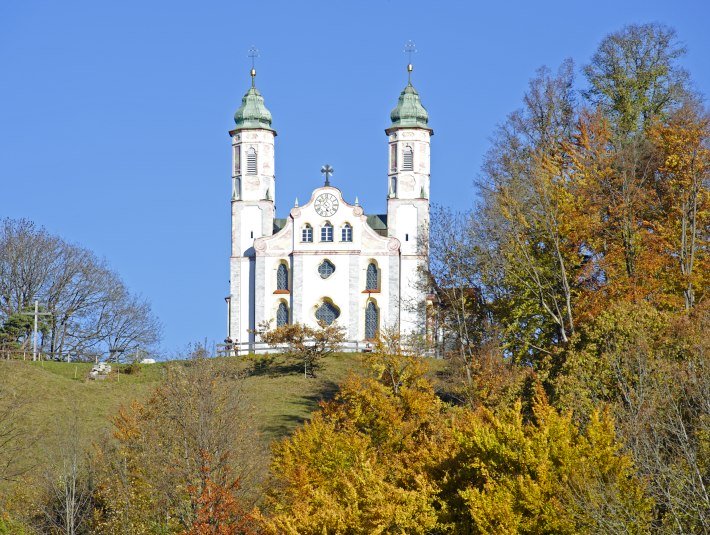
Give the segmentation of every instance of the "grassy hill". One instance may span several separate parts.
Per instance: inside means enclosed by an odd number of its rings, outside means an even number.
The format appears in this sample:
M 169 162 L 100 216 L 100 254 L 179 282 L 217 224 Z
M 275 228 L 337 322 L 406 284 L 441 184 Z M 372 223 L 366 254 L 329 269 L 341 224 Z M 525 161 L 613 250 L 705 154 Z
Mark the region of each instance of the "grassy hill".
M 72 423 L 76 418 L 80 441 L 87 449 L 112 431 L 111 419 L 121 405 L 128 405 L 134 400 L 144 400 L 159 386 L 169 365 L 181 365 L 180 361 L 143 365 L 137 373 L 127 374 L 124 366 L 115 367 L 108 379 L 96 381 L 87 379 L 92 364 L 80 363 L 0 361 L 0 396 L 7 391 L 16 392 L 21 403 L 21 423 L 25 435 L 33 438 L 22 454 L 22 462 L 35 468 L 28 474 L 40 479 L 49 459 L 59 450 L 68 432 L 73 432 Z M 287 435 L 316 409 L 320 401 L 332 398 L 341 383 L 350 371 L 361 371 L 364 367 L 362 354 L 347 353 L 334 355 L 323 360 L 315 378 L 305 378 L 300 364 L 280 356 L 244 357 L 237 366 L 245 373 L 242 379 L 234 379 L 236 388 L 240 388 L 257 429 L 259 443 L 253 445 L 257 482 L 266 477 L 269 459 L 266 452 L 270 443 Z M 4 496 L 32 494 L 32 489 L 0 482 L 0 504 Z M 444 365 L 441 361 L 432 361 L 432 375 Z
M 87 448 L 111 430 L 111 418 L 120 406 L 148 397 L 161 382 L 168 362 L 141 366 L 138 373 L 127 375 L 123 366 L 106 379 L 97 381 L 87 379 L 92 364 L 79 363 L 0 361 L 0 387 L 18 392 L 22 404 L 22 425 L 26 433 L 33 437 L 33 444 L 25 449 L 23 456 L 25 463 L 36 465 L 39 472 L 47 455 L 57 450 L 60 439 L 70 427 L 75 414 L 78 421 L 81 441 Z M 324 360 L 316 378 L 305 378 L 299 365 L 278 356 L 270 357 L 246 358 L 239 364 L 246 374 L 240 386 L 256 422 L 263 446 L 287 434 L 306 419 L 322 400 L 331 398 L 350 370 L 362 369 L 362 354 L 338 354 Z M 264 458 L 262 468 L 265 473 L 268 459 Z M 9 491 L 10 487 L 6 485 L 0 491 Z

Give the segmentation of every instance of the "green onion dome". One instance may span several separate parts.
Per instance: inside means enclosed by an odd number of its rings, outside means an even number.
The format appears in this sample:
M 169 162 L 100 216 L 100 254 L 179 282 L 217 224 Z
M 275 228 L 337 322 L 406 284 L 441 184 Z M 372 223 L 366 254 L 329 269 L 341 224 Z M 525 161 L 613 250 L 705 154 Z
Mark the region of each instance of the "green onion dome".
M 236 130 L 247 129 L 262 129 L 271 130 L 272 117 L 270 111 L 264 106 L 264 99 L 256 87 L 252 86 L 242 98 L 241 105 L 234 115 L 234 119 L 236 124 Z
M 396 107 L 392 111 L 390 115 L 392 123 L 389 129 L 396 128 L 424 128 L 429 129 L 428 124 L 428 113 L 421 103 L 418 93 L 410 82 L 401 93 Z

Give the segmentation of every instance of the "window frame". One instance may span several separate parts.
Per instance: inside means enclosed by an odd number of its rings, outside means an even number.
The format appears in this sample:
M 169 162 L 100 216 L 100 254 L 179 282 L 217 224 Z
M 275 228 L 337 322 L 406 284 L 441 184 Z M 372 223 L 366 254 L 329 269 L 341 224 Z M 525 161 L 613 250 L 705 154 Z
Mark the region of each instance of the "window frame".
M 323 300 L 314 313 L 314 315 L 317 321 L 324 321 L 327 325 L 331 325 L 337 321 L 341 314 L 340 309 L 329 299 Z M 320 311 L 326 307 L 330 313 L 331 312 L 333 316 L 332 321 L 328 322 L 326 318 L 319 317 L 319 313 L 322 317 L 323 314 Z
M 290 275 L 288 266 L 284 262 L 280 262 L 277 267 L 276 274 L 276 290 L 280 292 L 290 292 Z
M 341 242 L 345 242 L 350 243 L 353 241 L 353 229 L 352 225 L 347 221 L 341 228 Z M 347 240 L 346 237 L 346 232 L 347 234 Z
M 302 233 L 301 238 L 302 243 L 313 243 L 313 228 L 309 223 L 305 223 L 303 227 L 302 228 Z M 307 235 L 308 239 L 305 239 Z
M 280 301 L 277 307 L 276 314 L 276 326 L 279 327 L 287 325 L 290 323 L 290 311 L 288 306 L 286 302 Z M 282 311 L 285 311 L 286 316 L 284 321 L 283 321 Z
M 319 274 L 322 279 L 327 279 L 334 274 L 336 270 L 336 266 L 333 262 L 326 258 L 318 265 L 317 270 Z M 330 272 L 326 273 L 321 272 L 321 268 L 325 266 L 330 266 Z
M 332 243 L 334 240 L 334 228 L 332 224 L 327 220 L 321 227 L 321 237 L 320 241 L 326 243 Z
M 364 334 L 366 340 L 374 340 L 377 336 L 379 330 L 379 326 L 380 314 L 379 308 L 373 300 L 369 300 L 365 306 L 365 313 Z M 372 332 L 368 332 L 370 329 L 370 324 L 372 323 L 372 319 L 370 314 L 374 312 L 374 329 Z
M 376 262 L 370 261 L 367 266 L 366 270 L 365 279 L 365 292 L 380 292 L 380 271 L 379 267 Z M 371 268 L 374 268 L 374 287 L 371 287 L 372 278 L 371 280 L 372 272 Z

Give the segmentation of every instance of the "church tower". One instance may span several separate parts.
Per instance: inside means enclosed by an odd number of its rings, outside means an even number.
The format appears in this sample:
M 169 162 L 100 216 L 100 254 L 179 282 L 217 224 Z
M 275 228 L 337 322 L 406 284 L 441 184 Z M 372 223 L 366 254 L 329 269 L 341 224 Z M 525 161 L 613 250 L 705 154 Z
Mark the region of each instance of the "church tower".
M 421 103 L 419 95 L 411 82 L 412 64 L 407 65 L 409 80 L 390 116 L 393 124 L 385 131 L 388 137 L 389 145 L 387 224 L 389 236 L 396 237 L 400 243 L 400 332 L 422 334 L 425 330 L 425 287 L 423 273 L 428 256 L 429 197 L 430 175 L 430 141 L 433 131 L 428 125 L 428 113 Z
M 230 294 L 228 298 L 228 337 L 231 341 L 241 343 L 254 343 L 253 334 L 248 331 L 256 329 L 253 300 L 256 290 L 254 241 L 259 238 L 272 235 L 275 213 L 275 172 L 274 139 L 277 133 L 271 128 L 272 116 L 265 106 L 263 97 L 255 86 L 256 71 L 252 66 L 251 75 L 251 85 L 234 116 L 236 127 L 229 132 L 232 140 L 232 171 L 231 218 Z

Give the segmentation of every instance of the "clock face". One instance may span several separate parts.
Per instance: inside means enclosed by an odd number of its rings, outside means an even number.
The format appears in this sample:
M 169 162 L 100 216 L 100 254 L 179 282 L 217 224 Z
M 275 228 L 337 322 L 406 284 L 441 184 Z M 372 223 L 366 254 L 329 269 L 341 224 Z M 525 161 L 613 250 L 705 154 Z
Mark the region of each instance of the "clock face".
M 315 203 L 315 209 L 317 213 L 321 216 L 325 217 L 329 217 L 333 215 L 337 212 L 339 204 L 338 200 L 333 194 L 329 193 L 323 193 L 316 198 Z

